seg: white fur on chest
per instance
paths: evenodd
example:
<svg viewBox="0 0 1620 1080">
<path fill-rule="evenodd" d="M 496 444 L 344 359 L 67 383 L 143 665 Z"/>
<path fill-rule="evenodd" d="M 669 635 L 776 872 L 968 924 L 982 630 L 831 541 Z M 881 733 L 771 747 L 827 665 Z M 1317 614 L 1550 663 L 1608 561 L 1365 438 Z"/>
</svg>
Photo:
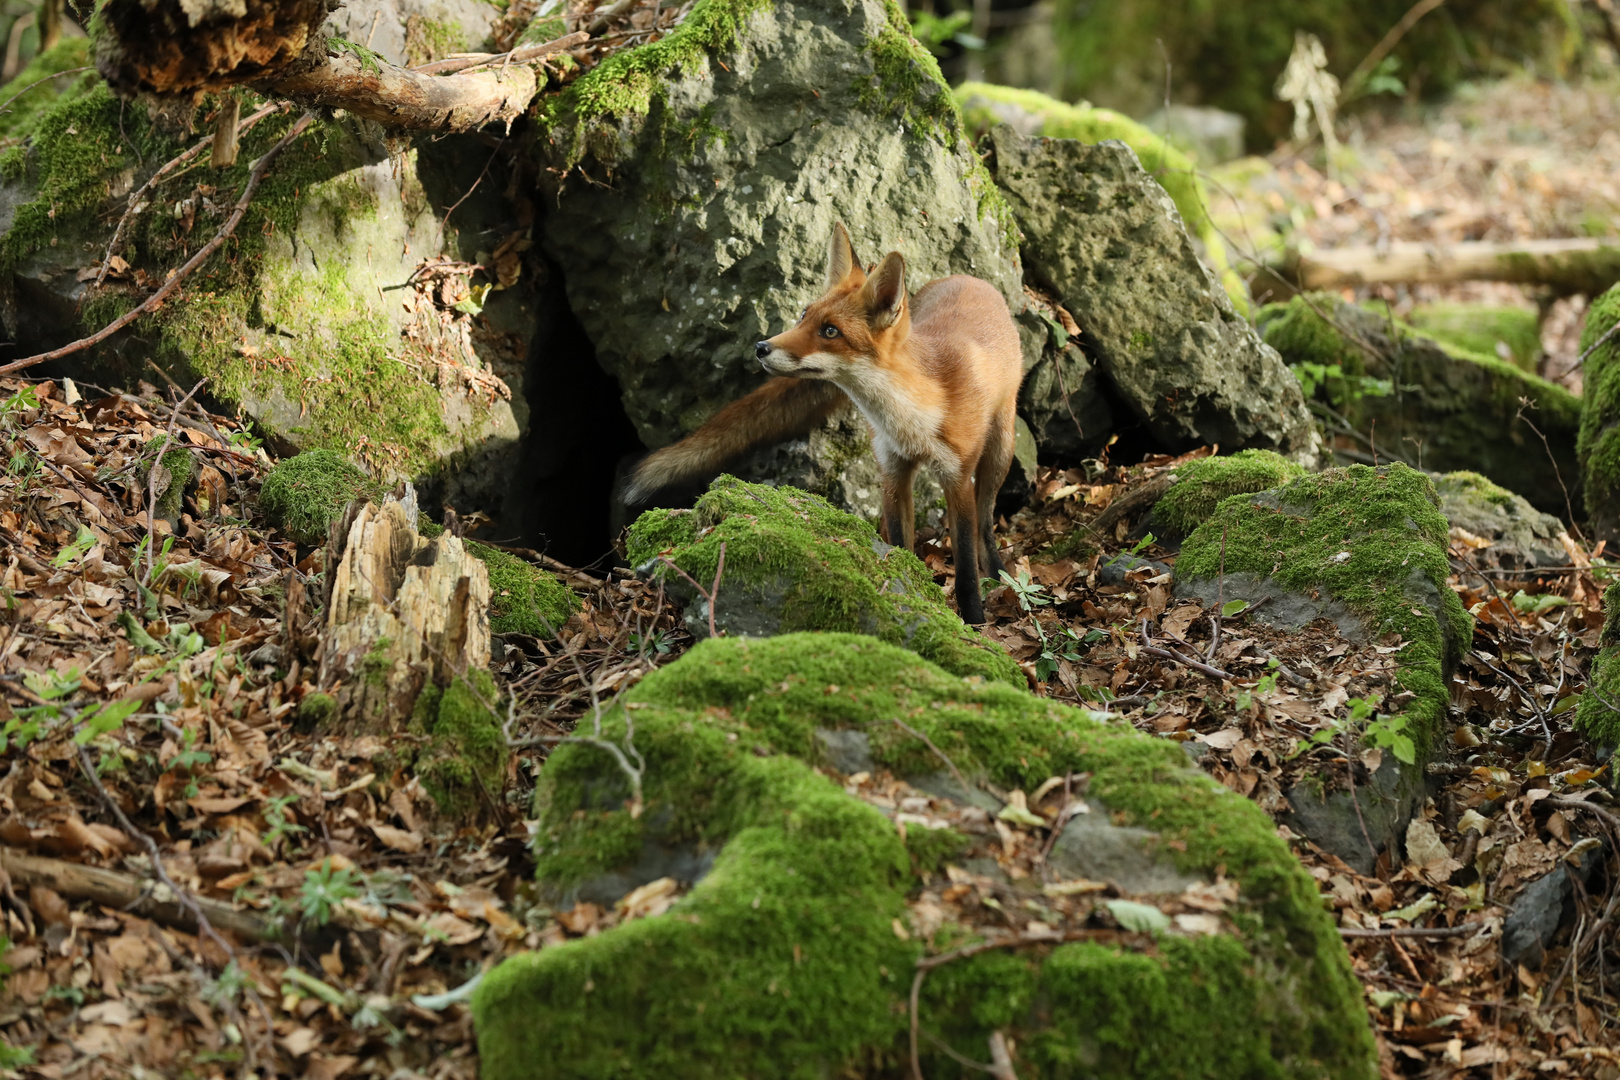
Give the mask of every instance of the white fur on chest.
<svg viewBox="0 0 1620 1080">
<path fill-rule="evenodd" d="M 915 402 L 894 380 L 878 370 L 864 365 L 849 373 L 849 383 L 841 385 L 874 429 L 874 449 L 881 463 L 902 459 L 924 463 L 933 467 L 942 477 L 955 475 L 960 466 L 940 434 L 944 409 Z"/>
</svg>

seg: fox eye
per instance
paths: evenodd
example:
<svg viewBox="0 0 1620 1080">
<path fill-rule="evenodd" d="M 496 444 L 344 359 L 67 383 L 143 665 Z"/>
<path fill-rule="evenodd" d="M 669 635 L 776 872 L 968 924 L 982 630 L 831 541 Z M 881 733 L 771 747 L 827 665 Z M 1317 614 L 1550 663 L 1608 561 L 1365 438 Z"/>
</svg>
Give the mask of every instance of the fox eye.
<svg viewBox="0 0 1620 1080">
<path fill-rule="evenodd" d="M 801 311 L 800 320 L 802 322 L 808 314 L 808 308 L 806 308 Z"/>
<path fill-rule="evenodd" d="M 824 338 L 831 339 L 840 336 L 840 332 L 837 327 L 829 323 L 824 325 L 821 329 L 820 333 Z"/>
</svg>

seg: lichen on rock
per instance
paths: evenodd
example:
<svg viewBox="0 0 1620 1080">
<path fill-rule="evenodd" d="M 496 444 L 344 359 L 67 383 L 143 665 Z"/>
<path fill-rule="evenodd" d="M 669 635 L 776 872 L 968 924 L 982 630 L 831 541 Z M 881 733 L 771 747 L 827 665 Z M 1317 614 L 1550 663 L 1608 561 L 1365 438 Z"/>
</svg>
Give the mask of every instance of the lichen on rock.
<svg viewBox="0 0 1620 1080">
<path fill-rule="evenodd" d="M 598 746 L 564 745 L 551 755 L 537 791 L 537 872 L 543 892 L 559 896 L 662 850 L 691 849 L 690 891 L 664 914 L 627 921 L 599 935 L 514 957 L 486 975 L 473 1000 L 483 1076 L 498 1080 L 549 1074 L 589 1077 L 708 1077 L 716 1070 L 762 1076 L 888 1075 L 904 1067 L 909 985 L 922 942 L 895 931 L 908 916 L 905 899 L 962 840 L 946 836 L 909 850 L 892 820 L 811 767 L 827 768 L 824 732 L 865 734 L 876 768 L 901 776 L 939 769 L 933 750 L 890 721 L 902 717 L 976 781 L 1027 792 L 1053 774 L 1084 773 L 1111 820 L 1155 833 L 1158 849 L 1182 872 L 1213 879 L 1219 866 L 1239 890 L 1234 933 L 1164 935 L 1142 947 L 1077 943 L 1036 950 L 993 950 L 934 971 L 921 997 L 920 1024 L 948 1046 L 980 1047 L 995 1029 L 1019 1046 L 1020 1069 L 1060 1077 L 1084 1060 L 1088 1075 L 1124 1079 L 1181 1076 L 1372 1077 L 1373 1045 L 1342 945 L 1314 887 L 1260 810 L 1189 767 L 1178 747 L 1003 686 L 972 685 L 888 644 L 848 634 L 795 634 L 766 640 L 709 640 L 646 679 L 604 718 L 604 735 L 623 741 L 631 714 L 644 769 L 644 805 L 631 812 L 628 780 Z M 947 1055 L 925 1041 L 921 1055 L 926 1075 L 954 1075 Z M 949 925 L 935 933 L 935 952 L 972 939 Z"/>
<path fill-rule="evenodd" d="M 1566 565 L 1569 559 L 1563 522 L 1556 517 L 1535 509 L 1526 498 L 1499 486 L 1477 472 L 1461 471 L 1433 476 L 1442 512 L 1453 529 L 1465 530 L 1473 539 L 1470 543 L 1485 542 L 1488 546 L 1476 547 L 1471 558 L 1480 569 L 1531 570 Z"/>
<path fill-rule="evenodd" d="M 907 648 L 954 673 L 1024 687 L 1022 672 L 1001 647 L 963 623 L 947 604 L 930 571 L 911 552 L 884 544 L 870 525 L 815 496 L 789 488 L 769 488 L 722 475 L 690 511 L 650 510 L 631 527 L 626 543 L 630 563 L 647 573 L 662 574 L 667 588 L 687 608 L 686 623 L 696 637 L 708 634 L 708 602 L 660 561 L 664 557 L 709 590 L 719 568 L 721 544 L 726 547 L 714 619 L 717 630 L 763 637 L 803 630 L 844 631 L 868 634 Z"/>
<path fill-rule="evenodd" d="M 1029 137 L 1002 123 L 990 132 L 996 181 L 1012 206 L 1025 238 L 1021 249 L 1028 281 L 1056 297 L 1078 323 L 1084 352 L 1098 365 L 1115 398 L 1163 448 L 1180 450 L 1215 443 L 1229 449 L 1270 448 L 1295 459 L 1315 461 L 1317 436 L 1296 382 L 1273 350 L 1262 342 L 1197 255 L 1172 199 L 1122 142 L 1108 141 L 1092 146 L 1074 140 Z"/>
</svg>

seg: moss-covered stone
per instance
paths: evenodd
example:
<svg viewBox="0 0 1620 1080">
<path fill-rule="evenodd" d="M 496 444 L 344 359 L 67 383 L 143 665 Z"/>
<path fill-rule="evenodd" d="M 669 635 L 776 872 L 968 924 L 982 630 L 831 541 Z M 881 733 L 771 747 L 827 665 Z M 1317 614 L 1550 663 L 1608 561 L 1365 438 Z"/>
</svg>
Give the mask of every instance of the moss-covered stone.
<svg viewBox="0 0 1620 1080">
<path fill-rule="evenodd" d="M 1599 640 L 1599 653 L 1592 663 L 1587 687 L 1576 708 L 1574 727 L 1595 744 L 1608 748 L 1620 747 L 1620 583 L 1613 583 L 1606 589 L 1603 597 L 1604 621 Z"/>
<path fill-rule="evenodd" d="M 649 510 L 632 525 L 626 543 L 631 564 L 665 576 L 666 587 L 688 607 L 687 626 L 696 636 L 707 634 L 708 604 L 680 577 L 655 561 L 663 553 L 707 590 L 716 576 L 722 543 L 726 558 L 715 615 L 716 629 L 763 637 L 800 630 L 844 631 L 868 634 L 910 649 L 953 673 L 1022 687 L 1026 682 L 1015 662 L 999 646 L 963 623 L 947 605 L 928 568 L 910 552 L 884 544 L 870 525 L 815 496 L 789 488 L 769 488 L 722 475 L 690 511 Z"/>
<path fill-rule="evenodd" d="M 1189 232 L 1199 240 L 1203 253 L 1235 304 L 1247 310 L 1248 290 L 1240 275 L 1230 268 L 1225 243 L 1211 221 L 1208 195 L 1192 160 L 1143 125 L 1118 112 L 1085 104 L 1071 105 L 1036 91 L 969 81 L 954 90 L 967 129 L 977 140 L 998 123 L 1010 122 L 1024 134 L 1075 140 L 1089 145 L 1113 138 L 1129 145 L 1143 165 L 1172 198 Z"/>
<path fill-rule="evenodd" d="M 1403 457 L 1433 471 L 1473 470 L 1526 497 L 1541 510 L 1566 514 L 1565 485 L 1573 502 L 1578 499 L 1575 447 L 1582 403 L 1562 387 L 1489 354 L 1474 354 L 1436 340 L 1383 312 L 1364 308 L 1329 293 L 1314 293 L 1262 308 L 1256 319 L 1264 338 L 1293 367 L 1315 374 L 1317 400 L 1341 413 L 1362 433 L 1376 439 L 1381 458 Z M 1363 377 L 1385 381 L 1390 391 L 1382 395 L 1359 393 Z M 1547 438 L 1548 447 L 1519 415 L 1523 398 L 1532 403 L 1524 414 Z"/>
<path fill-rule="evenodd" d="M 895 647 L 854 634 L 795 634 L 767 640 L 710 640 L 642 682 L 604 720 L 607 737 L 621 741 L 633 713 L 636 746 L 645 762 L 643 806 L 629 809 L 630 783 L 598 746 L 563 745 L 550 757 L 537 794 L 537 869 L 543 887 L 555 893 L 636 858 L 646 845 L 680 843 L 715 852 L 711 870 L 666 914 L 630 922 L 596 936 L 513 958 L 486 975 L 473 1000 L 483 1076 L 496 1080 L 544 1075 L 615 1078 L 892 1076 L 905 1070 L 906 998 L 920 945 L 895 935 L 907 892 L 919 886 L 893 821 L 817 773 L 819 729 L 864 730 L 878 766 L 899 775 L 938 768 L 930 749 L 889 721 L 902 716 L 969 775 L 1028 791 L 1052 774 L 1084 771 L 1115 819 L 1155 830 L 1178 867 L 1212 879 L 1218 866 L 1241 888 L 1237 935 L 1165 936 L 1136 946 L 1072 944 L 1049 949 L 989 952 L 936 969 L 921 996 L 920 1025 L 951 1047 L 981 1047 L 996 1029 L 1016 1045 L 1020 1076 L 1134 1078 L 1208 1076 L 1373 1077 L 1372 1039 L 1342 945 L 1314 887 L 1260 810 L 1189 768 L 1178 747 L 1003 686 L 973 686 Z M 925 1040 L 921 1060 L 928 1076 L 960 1076 L 959 1066 Z"/>
<path fill-rule="evenodd" d="M 509 553 L 468 539 L 465 543 L 468 552 L 485 563 L 488 570 L 491 594 L 490 627 L 495 634 L 518 633 L 545 639 L 551 639 L 580 605 L 579 599 L 553 574 Z"/>
<path fill-rule="evenodd" d="M 1386 712 L 1403 714 L 1420 763 L 1427 760 L 1438 742 L 1447 703 L 1449 674 L 1472 639 L 1472 620 L 1448 585 L 1447 528 L 1433 484 L 1426 475 L 1399 463 L 1383 467 L 1351 466 L 1302 477 L 1275 491 L 1230 497 L 1185 541 L 1175 568 L 1177 594 L 1220 576 L 1250 575 L 1277 588 L 1323 602 L 1336 601 L 1360 619 L 1369 637 L 1398 636 L 1402 643 L 1394 691 L 1383 705 Z M 1227 599 L 1243 595 L 1229 586 Z"/>
<path fill-rule="evenodd" d="M 1598 297 L 1589 310 L 1579 346 L 1585 358 L 1577 451 L 1580 459 L 1587 512 L 1596 535 L 1614 544 L 1620 541 L 1620 331 L 1613 330 L 1620 321 L 1620 284 Z M 1602 345 L 1597 344 L 1610 334 Z"/>
<path fill-rule="evenodd" d="M 1439 341 L 1467 353 L 1499 357 L 1532 374 L 1536 372 L 1542 349 L 1537 311 L 1528 308 L 1436 303 L 1415 308 L 1409 315 L 1410 324 Z"/>
<path fill-rule="evenodd" d="M 443 815 L 461 818 L 489 806 L 504 788 L 508 750 L 502 726 L 501 696 L 486 671 L 473 671 L 453 679 L 446 689 L 428 684 L 417 699 L 410 727 L 427 738 L 413 750 L 410 766 Z"/>
<path fill-rule="evenodd" d="M 303 545 L 318 545 L 326 541 L 331 523 L 342 514 L 349 503 L 356 498 L 379 499 L 382 489 L 361 470 L 335 451 L 316 448 L 280 462 L 266 474 L 260 488 L 259 504 L 272 523 Z"/>
<path fill-rule="evenodd" d="M 168 436 L 159 435 L 146 445 L 146 460 L 138 473 L 142 487 L 156 494 L 155 512 L 158 517 L 173 523 L 178 522 L 182 511 L 183 497 L 196 474 L 195 460 L 190 450 L 183 447 L 163 450 Z"/>
<path fill-rule="evenodd" d="M 1185 536 L 1209 519 L 1218 504 L 1228 496 L 1258 492 L 1281 486 L 1306 474 L 1303 467 L 1270 450 L 1244 450 L 1234 454 L 1201 459 L 1176 468 L 1176 481 L 1155 506 L 1151 518 L 1152 529 L 1168 535 Z"/>
<path fill-rule="evenodd" d="M 1564 525 L 1555 517 L 1535 509 L 1523 496 L 1510 492 L 1476 472 L 1460 471 L 1433 477 L 1443 513 L 1452 527 L 1461 529 L 1490 544 L 1474 551 L 1472 558 L 1477 567 L 1513 570 L 1532 570 L 1567 565 L 1569 557 L 1563 541 Z"/>
</svg>

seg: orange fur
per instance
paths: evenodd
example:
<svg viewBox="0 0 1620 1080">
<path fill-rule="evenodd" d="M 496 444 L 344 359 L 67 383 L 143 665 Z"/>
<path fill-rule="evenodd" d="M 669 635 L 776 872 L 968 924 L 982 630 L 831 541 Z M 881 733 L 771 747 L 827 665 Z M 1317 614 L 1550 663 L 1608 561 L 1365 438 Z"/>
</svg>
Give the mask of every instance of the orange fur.
<svg viewBox="0 0 1620 1080">
<path fill-rule="evenodd" d="M 840 223 L 830 245 L 826 294 L 809 306 L 795 326 L 755 347 L 763 368 L 779 377 L 719 412 L 690 437 L 649 456 L 632 476 L 625 500 L 634 503 L 671 484 L 700 477 L 747 450 L 801 434 L 831 413 L 847 394 L 872 426 L 874 448 L 883 478 L 883 531 L 888 542 L 909 547 L 914 543 L 913 481 L 919 466 L 930 466 L 945 488 L 953 538 L 958 606 L 965 622 L 984 622 L 978 573 L 1001 571 L 993 531 L 993 502 L 1012 460 L 1016 398 L 1023 371 L 1017 331 L 1002 295 L 984 280 L 959 275 L 933 281 L 908 297 L 903 257 L 892 251 L 868 274 L 861 266 Z"/>
</svg>

